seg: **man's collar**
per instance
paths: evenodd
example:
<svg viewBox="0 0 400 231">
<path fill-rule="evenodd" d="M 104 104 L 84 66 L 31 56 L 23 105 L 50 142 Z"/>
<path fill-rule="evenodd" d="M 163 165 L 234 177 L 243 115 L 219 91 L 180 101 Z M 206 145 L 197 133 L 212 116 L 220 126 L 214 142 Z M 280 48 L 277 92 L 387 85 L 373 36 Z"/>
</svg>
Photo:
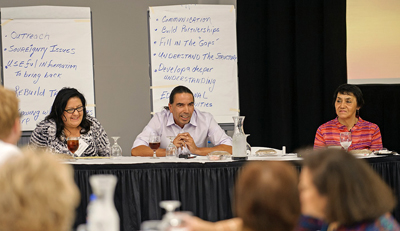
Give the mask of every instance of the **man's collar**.
<svg viewBox="0 0 400 231">
<path fill-rule="evenodd" d="M 167 120 L 167 126 L 170 126 L 176 123 L 174 121 L 173 115 L 170 111 L 166 109 L 167 111 L 167 117 L 168 115 Z"/>
<path fill-rule="evenodd" d="M 195 108 L 192 114 L 191 119 L 189 123 L 192 125 L 197 127 L 197 111 Z"/>
</svg>

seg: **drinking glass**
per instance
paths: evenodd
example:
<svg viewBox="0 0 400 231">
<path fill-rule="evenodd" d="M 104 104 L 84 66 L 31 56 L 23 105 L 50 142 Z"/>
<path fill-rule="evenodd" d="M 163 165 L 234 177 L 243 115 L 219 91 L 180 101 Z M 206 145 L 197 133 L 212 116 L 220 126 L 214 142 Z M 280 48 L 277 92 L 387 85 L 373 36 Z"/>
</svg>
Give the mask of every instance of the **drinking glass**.
<svg viewBox="0 0 400 231">
<path fill-rule="evenodd" d="M 173 136 L 167 136 L 168 139 L 169 137 L 170 142 L 166 149 L 166 157 L 168 158 L 172 158 L 176 156 L 176 153 L 177 149 L 175 145 L 174 146 L 173 141 L 175 137 Z"/>
<path fill-rule="evenodd" d="M 158 159 L 160 158 L 156 156 L 156 151 L 160 146 L 160 136 L 159 136 L 156 134 L 151 134 L 149 138 L 149 146 L 153 151 L 153 157 L 152 155 L 151 159 Z"/>
<path fill-rule="evenodd" d="M 117 140 L 121 137 L 115 136 L 112 137 L 112 138 L 114 141 L 114 143 L 111 148 L 111 157 L 114 159 L 120 159 L 122 156 L 122 149 L 117 142 Z"/>
<path fill-rule="evenodd" d="M 247 156 L 252 156 L 251 150 L 251 146 L 250 145 L 247 141 L 247 137 L 251 135 L 249 134 L 245 134 L 246 140 L 246 152 Z"/>
<path fill-rule="evenodd" d="M 190 152 L 188 148 L 184 142 L 184 145 L 182 147 L 178 147 L 177 150 L 179 159 L 180 158 L 186 158 L 190 156 Z M 185 132 L 186 131 L 182 130 L 181 129 L 180 134 L 185 133 Z"/>
<path fill-rule="evenodd" d="M 182 147 L 178 147 L 177 150 L 177 154 L 179 158 L 183 158 L 187 159 L 190 155 L 190 152 L 188 148 L 186 147 L 188 146 L 184 146 Z"/>
<path fill-rule="evenodd" d="M 175 230 L 174 227 L 177 228 L 181 225 L 182 222 L 180 218 L 174 214 L 175 209 L 179 207 L 181 205 L 180 201 L 170 200 L 166 200 L 168 201 L 161 201 L 159 205 L 166 210 L 166 214 L 164 215 L 162 220 L 159 226 L 160 229 L 161 227 L 161 230 Z"/>
<path fill-rule="evenodd" d="M 343 148 L 347 151 L 351 144 L 352 143 L 351 132 L 341 132 L 340 135 L 340 143 Z"/>
<path fill-rule="evenodd" d="M 67 145 L 68 149 L 71 153 L 73 157 L 75 157 L 78 155 L 74 154 L 77 150 L 79 147 L 79 137 L 68 137 L 67 140 Z"/>
<path fill-rule="evenodd" d="M 177 207 L 178 208 L 181 204 L 181 202 L 180 201 L 172 200 L 164 200 L 166 201 L 161 201 L 159 205 L 166 210 L 167 213 L 173 213 Z"/>
</svg>

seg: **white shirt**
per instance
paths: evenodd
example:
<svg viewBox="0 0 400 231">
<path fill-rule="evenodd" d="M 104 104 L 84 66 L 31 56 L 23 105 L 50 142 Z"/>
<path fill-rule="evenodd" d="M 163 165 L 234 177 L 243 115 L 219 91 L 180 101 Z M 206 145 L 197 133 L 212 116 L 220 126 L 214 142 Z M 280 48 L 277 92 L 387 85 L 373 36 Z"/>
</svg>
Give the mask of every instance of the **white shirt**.
<svg viewBox="0 0 400 231">
<path fill-rule="evenodd" d="M 164 109 L 160 112 L 156 113 L 143 130 L 137 137 L 133 144 L 133 148 L 143 145 L 148 146 L 149 144 L 149 136 L 153 133 L 158 134 L 161 138 L 160 148 L 165 149 L 170 142 L 168 136 L 172 136 L 175 138 L 179 133 L 188 132 L 192 137 L 197 147 L 207 147 L 207 139 L 215 146 L 223 144 L 232 146 L 232 138 L 228 136 L 218 124 L 210 113 L 206 112 L 202 112 L 194 109 L 190 122 L 186 124 L 182 128 L 174 122 L 173 114 L 168 110 Z"/>
<path fill-rule="evenodd" d="M 0 165 L 4 162 L 9 158 L 15 155 L 20 155 L 21 153 L 21 152 L 17 146 L 7 143 L 6 143 L 1 140 L 0 141 Z"/>
</svg>

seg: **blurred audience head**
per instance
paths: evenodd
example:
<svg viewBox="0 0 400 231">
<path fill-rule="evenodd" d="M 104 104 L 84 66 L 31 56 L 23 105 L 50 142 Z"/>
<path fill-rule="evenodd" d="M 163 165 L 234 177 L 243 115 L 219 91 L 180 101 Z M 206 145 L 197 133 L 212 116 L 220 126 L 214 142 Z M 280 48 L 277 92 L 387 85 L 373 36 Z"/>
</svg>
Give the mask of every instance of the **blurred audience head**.
<svg viewBox="0 0 400 231">
<path fill-rule="evenodd" d="M 248 230 L 257 231 L 267 230 L 272 231 L 293 230 L 298 220 L 300 213 L 300 207 L 299 196 L 297 187 L 298 183 L 298 175 L 294 166 L 284 162 L 255 162 L 249 164 L 244 167 L 240 175 L 236 184 L 235 205 L 235 211 L 237 216 L 243 219 L 243 227 Z"/>
<path fill-rule="evenodd" d="M 75 217 L 75 210 L 79 202 L 79 192 L 74 182 L 72 168 L 68 165 L 60 163 L 53 155 L 46 153 L 34 153 L 34 151 L 26 148 L 21 155 L 8 160 L 0 169 L 0 230 L 15 231 L 67 231 L 71 230 L 72 223 Z"/>
<path fill-rule="evenodd" d="M 18 100 L 16 95 L 13 91 L 6 89 L 2 86 L 0 86 L 0 109 L 1 113 L 0 120 L 0 139 L 4 142 L 13 144 L 17 144 L 18 141 L 21 135 L 20 124 L 20 117 L 18 105 Z"/>
<path fill-rule="evenodd" d="M 300 192 L 300 198 L 303 214 L 312 216 L 323 219 L 329 223 L 336 222 L 345 226 L 354 224 L 363 221 L 374 220 L 387 212 L 391 212 L 397 202 L 391 189 L 369 165 L 363 160 L 357 159 L 352 155 L 342 150 L 336 149 L 325 149 L 319 151 L 306 154 L 304 158 L 304 162 L 300 178 L 299 188 Z"/>
</svg>

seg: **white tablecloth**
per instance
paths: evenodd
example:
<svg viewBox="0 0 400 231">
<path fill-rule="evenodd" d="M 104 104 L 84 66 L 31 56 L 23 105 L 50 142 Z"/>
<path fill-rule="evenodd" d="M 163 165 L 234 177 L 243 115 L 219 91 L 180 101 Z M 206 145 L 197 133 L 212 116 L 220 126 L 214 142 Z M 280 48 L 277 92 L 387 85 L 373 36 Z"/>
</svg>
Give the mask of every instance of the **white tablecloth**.
<svg viewBox="0 0 400 231">
<path fill-rule="evenodd" d="M 128 156 L 124 156 L 118 159 L 98 158 L 99 159 L 94 158 L 80 159 L 70 161 L 66 161 L 66 163 L 73 164 L 130 164 L 153 163 L 164 163 L 168 162 L 173 163 L 177 163 L 181 162 L 188 163 L 196 163 L 219 162 L 230 162 L 235 161 L 229 157 L 224 160 L 208 160 L 207 156 L 197 156 L 194 158 L 189 159 L 179 158 L 171 158 L 161 157 L 158 159 L 152 159 L 149 157 L 140 157 Z M 298 158 L 296 153 L 287 153 L 286 155 L 282 155 L 282 150 L 274 149 L 278 152 L 276 154 L 265 157 L 258 157 L 254 155 L 257 150 L 261 149 L 265 149 L 267 147 L 252 147 L 252 156 L 248 156 L 248 160 L 269 161 L 290 161 L 303 160 L 299 156 Z M 356 158 L 367 158 L 382 157 L 382 155 L 377 156 L 372 154 L 367 156 L 360 155 Z"/>
</svg>

